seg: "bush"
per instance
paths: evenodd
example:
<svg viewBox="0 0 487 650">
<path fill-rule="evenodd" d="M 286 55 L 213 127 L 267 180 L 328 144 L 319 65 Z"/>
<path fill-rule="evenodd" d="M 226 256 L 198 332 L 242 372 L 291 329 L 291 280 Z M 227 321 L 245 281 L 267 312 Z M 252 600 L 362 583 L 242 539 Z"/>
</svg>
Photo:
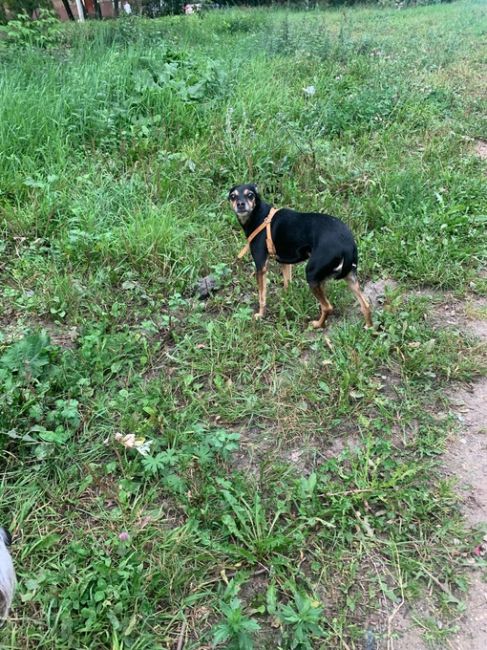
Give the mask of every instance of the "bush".
<svg viewBox="0 0 487 650">
<path fill-rule="evenodd" d="M 32 19 L 26 14 L 19 14 L 15 20 L 11 20 L 8 24 L 0 29 L 7 37 L 7 42 L 22 47 L 35 47 L 46 48 L 60 46 L 64 40 L 64 35 L 60 21 L 53 12 L 46 9 L 40 9 L 40 14 L 38 19 Z"/>
</svg>

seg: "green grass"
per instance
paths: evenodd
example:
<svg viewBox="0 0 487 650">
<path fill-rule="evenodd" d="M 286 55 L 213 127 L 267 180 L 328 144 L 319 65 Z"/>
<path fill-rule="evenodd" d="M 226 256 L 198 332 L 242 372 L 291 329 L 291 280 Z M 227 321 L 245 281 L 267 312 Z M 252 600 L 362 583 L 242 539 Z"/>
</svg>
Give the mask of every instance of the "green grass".
<svg viewBox="0 0 487 650">
<path fill-rule="evenodd" d="M 464 528 L 454 488 L 442 477 L 438 461 L 455 421 L 434 414 L 445 409 L 445 388 L 450 381 L 470 379 L 481 369 L 477 343 L 462 332 L 434 330 L 428 322 L 429 299 L 405 295 L 408 289 L 427 286 L 464 293 L 485 291 L 485 166 L 474 154 L 471 138 L 487 138 L 481 96 L 487 14 L 484 4 L 472 1 L 400 11 L 362 8 L 308 13 L 260 10 L 213 12 L 203 16 L 65 26 L 45 51 L 0 43 L 0 204 L 1 224 L 0 453 L 0 522 L 14 530 L 19 587 L 12 618 L 0 631 L 1 648 L 174 649 L 182 631 L 187 650 L 219 643 L 226 648 L 361 648 L 368 627 L 379 638 L 385 629 L 369 622 L 432 589 L 438 617 L 458 618 L 467 583 L 464 565 L 479 533 Z M 337 312 L 327 335 L 306 328 L 318 310 L 299 269 L 286 295 L 272 272 L 268 318 L 258 324 L 251 319 L 257 296 L 250 260 L 234 261 L 244 239 L 224 200 L 231 184 L 256 180 L 265 196 L 279 205 L 327 211 L 344 218 L 358 236 L 362 280 L 393 276 L 400 284 L 374 316 L 378 332 L 364 331 L 357 306 L 341 284 L 328 288 Z M 221 289 L 205 303 L 192 295 L 196 278 L 213 272 Z M 151 444 L 147 457 L 119 443 L 115 434 L 133 434 Z M 317 89 L 313 98 L 302 92 L 310 84 Z"/>
</svg>

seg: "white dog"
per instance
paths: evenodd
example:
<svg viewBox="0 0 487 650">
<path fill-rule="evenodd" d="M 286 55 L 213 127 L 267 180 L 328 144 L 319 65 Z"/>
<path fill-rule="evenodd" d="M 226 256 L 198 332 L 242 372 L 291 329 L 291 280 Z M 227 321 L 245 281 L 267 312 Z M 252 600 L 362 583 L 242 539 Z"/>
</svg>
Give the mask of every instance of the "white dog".
<svg viewBox="0 0 487 650">
<path fill-rule="evenodd" d="M 8 548 L 11 542 L 11 534 L 5 529 L 0 526 L 0 621 L 7 617 L 14 594 L 16 583 L 16 576 L 12 560 Z"/>
</svg>

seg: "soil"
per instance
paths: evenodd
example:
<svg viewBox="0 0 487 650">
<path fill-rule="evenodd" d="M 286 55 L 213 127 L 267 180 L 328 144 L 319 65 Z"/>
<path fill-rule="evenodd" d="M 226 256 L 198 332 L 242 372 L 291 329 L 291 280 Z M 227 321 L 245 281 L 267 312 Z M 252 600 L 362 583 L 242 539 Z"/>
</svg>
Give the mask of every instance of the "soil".
<svg viewBox="0 0 487 650">
<path fill-rule="evenodd" d="M 487 160 L 487 141 L 481 140 L 477 140 L 475 144 L 475 152 L 477 156 L 483 160 Z"/>
<path fill-rule="evenodd" d="M 463 510 L 468 523 L 473 526 L 487 523 L 487 377 L 469 386 L 450 393 L 450 401 L 460 422 L 461 433 L 453 439 L 445 456 L 445 468 L 448 474 L 457 479 L 463 503 Z M 487 636 L 485 646 L 487 649 Z"/>
<path fill-rule="evenodd" d="M 41 329 L 47 332 L 53 345 L 57 345 L 65 349 L 73 349 L 76 345 L 76 341 L 79 335 L 78 328 L 65 326 L 41 320 L 36 320 L 30 319 L 28 323 L 18 319 L 6 319 L 1 324 L 1 328 L 4 342 L 10 343 L 19 340 L 28 330 L 37 330 Z"/>
<path fill-rule="evenodd" d="M 452 411 L 459 421 L 459 432 L 450 439 L 443 461 L 445 473 L 457 482 L 457 487 L 462 499 L 462 510 L 468 524 L 479 529 L 487 529 L 487 378 L 483 377 L 468 385 L 459 385 L 452 387 L 448 394 Z M 470 586 L 466 601 L 465 614 L 452 623 L 459 628 L 459 632 L 436 645 L 427 644 L 414 621 L 429 615 L 427 606 L 422 602 L 412 610 L 403 609 L 395 618 L 393 628 L 399 639 L 387 639 L 387 650 L 427 650 L 433 648 L 455 650 L 485 650 L 487 646 L 487 584 L 479 567 L 472 566 L 469 578 Z M 436 304 L 429 317 L 434 327 L 453 327 L 478 338 L 481 345 L 487 344 L 487 300 L 471 297 L 465 301 L 456 300 L 451 294 L 430 294 Z"/>
</svg>

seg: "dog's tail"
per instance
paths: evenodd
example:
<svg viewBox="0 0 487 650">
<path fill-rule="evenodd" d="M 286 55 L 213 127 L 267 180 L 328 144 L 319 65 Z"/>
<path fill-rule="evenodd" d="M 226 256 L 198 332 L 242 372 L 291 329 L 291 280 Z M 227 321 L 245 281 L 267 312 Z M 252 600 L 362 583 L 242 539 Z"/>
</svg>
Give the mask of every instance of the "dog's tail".
<svg viewBox="0 0 487 650">
<path fill-rule="evenodd" d="M 357 246 L 354 244 L 352 249 L 346 251 L 340 264 L 336 270 L 335 279 L 342 279 L 348 276 L 352 273 L 355 277 L 357 275 L 358 255 Z"/>
<path fill-rule="evenodd" d="M 14 594 L 16 585 L 16 576 L 12 560 L 8 548 L 11 543 L 11 534 L 5 529 L 0 526 L 0 621 L 6 618 L 8 614 Z"/>
</svg>

